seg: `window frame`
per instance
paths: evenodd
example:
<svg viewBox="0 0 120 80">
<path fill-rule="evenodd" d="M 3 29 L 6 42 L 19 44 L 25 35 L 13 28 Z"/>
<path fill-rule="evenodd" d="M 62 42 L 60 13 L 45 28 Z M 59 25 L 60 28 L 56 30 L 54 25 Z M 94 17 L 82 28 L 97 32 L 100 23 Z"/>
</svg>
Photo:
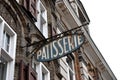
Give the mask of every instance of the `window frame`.
<svg viewBox="0 0 120 80">
<path fill-rule="evenodd" d="M 0 73 L 0 79 L 5 80 L 6 78 L 6 72 L 7 68 L 5 67 L 7 67 L 7 63 L 0 63 L 0 72 L 3 72 L 1 73 L 3 74 Z"/>
<path fill-rule="evenodd" d="M 47 14 L 47 10 L 43 4 L 40 0 L 38 0 L 37 5 L 37 12 L 38 10 L 37 18 L 37 22 L 35 24 L 39 30 L 43 35 L 45 38 L 48 38 L 48 27 Z"/>
<path fill-rule="evenodd" d="M 68 59 L 72 61 L 70 62 L 73 64 L 69 65 L 67 61 L 68 69 L 68 80 L 72 80 L 70 78 L 70 72 L 71 72 L 73 76 L 73 80 L 75 80 L 75 74 L 74 65 L 74 61 L 72 57 L 70 56 L 68 56 Z M 72 65 L 72 66 L 71 67 L 71 65 Z"/>
<path fill-rule="evenodd" d="M 6 75 L 6 79 L 4 80 L 13 80 L 14 78 L 14 70 L 15 64 L 14 66 L 15 62 L 15 57 L 16 49 L 17 35 L 13 29 L 8 25 L 4 19 L 0 16 L 0 56 L 1 58 L 0 59 L 4 59 L 4 60 L 7 64 L 6 73 L 5 77 Z M 6 51 L 3 47 L 3 43 L 2 45 L 3 39 L 3 34 L 5 30 L 10 36 L 10 42 L 9 51 Z M 3 62 L 4 61 L 0 62 L 3 63 Z"/>
<path fill-rule="evenodd" d="M 42 75 L 42 73 L 46 73 L 45 74 L 46 79 L 44 80 L 50 80 L 50 72 L 44 64 L 40 62 L 41 63 L 37 64 L 36 69 L 37 74 L 38 72 L 37 80 L 43 80 Z"/>
<path fill-rule="evenodd" d="M 79 62 L 80 66 L 81 75 L 82 79 L 88 80 L 90 78 L 92 80 L 93 80 L 92 76 L 89 74 L 87 66 L 85 61 L 83 60 L 82 60 Z"/>
<path fill-rule="evenodd" d="M 10 39 L 11 41 L 10 37 L 11 37 L 5 30 L 3 33 L 3 46 L 2 44 L 3 48 L 4 49 L 8 52 L 9 52 L 10 46 Z"/>
</svg>

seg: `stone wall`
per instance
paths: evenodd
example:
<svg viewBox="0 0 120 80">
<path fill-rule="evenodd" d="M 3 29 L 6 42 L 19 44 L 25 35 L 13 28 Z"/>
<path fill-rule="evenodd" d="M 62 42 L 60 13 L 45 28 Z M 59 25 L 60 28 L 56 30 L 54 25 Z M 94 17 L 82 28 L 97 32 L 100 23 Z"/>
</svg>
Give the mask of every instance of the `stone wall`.
<svg viewBox="0 0 120 80">
<path fill-rule="evenodd" d="M 0 17 L 1 15 L 4 19 L 16 33 L 17 35 L 17 43 L 16 56 L 15 71 L 14 80 L 19 80 L 20 76 L 19 77 L 20 73 L 19 74 L 20 70 L 20 61 L 23 60 L 26 65 L 29 64 L 31 64 L 31 57 L 30 55 L 28 58 L 27 53 L 29 54 L 35 47 L 26 47 L 26 45 L 28 45 L 37 41 L 39 41 L 43 39 L 44 39 L 44 38 L 41 33 L 36 27 L 34 23 L 26 13 L 25 11 L 24 13 L 24 9 L 13 0 L 8 0 L 7 2 L 4 0 L 0 0 Z M 44 64 L 46 65 L 50 72 L 50 76 L 51 80 L 58 80 L 58 78 L 55 72 L 55 68 L 54 61 L 50 61 L 52 62 L 45 62 Z M 46 6 L 48 10 L 48 19 L 49 17 L 48 22 L 49 20 L 48 24 L 51 24 L 51 16 L 50 7 Z M 48 3 L 50 2 L 46 3 L 46 4 L 50 4 Z M 51 34 L 48 35 L 51 36 Z M 50 31 L 49 33 L 51 33 Z M 45 2 L 44 3 L 45 5 Z"/>
</svg>

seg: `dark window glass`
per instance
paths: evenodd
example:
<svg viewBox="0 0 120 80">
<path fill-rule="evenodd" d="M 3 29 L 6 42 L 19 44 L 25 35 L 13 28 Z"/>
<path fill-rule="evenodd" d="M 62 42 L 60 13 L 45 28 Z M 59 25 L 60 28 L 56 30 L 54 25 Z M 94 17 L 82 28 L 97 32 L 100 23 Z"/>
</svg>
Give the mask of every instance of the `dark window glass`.
<svg viewBox="0 0 120 80">
<path fill-rule="evenodd" d="M 5 80 L 6 78 L 6 73 L 7 67 L 7 63 L 0 63 L 0 80 Z"/>
</svg>

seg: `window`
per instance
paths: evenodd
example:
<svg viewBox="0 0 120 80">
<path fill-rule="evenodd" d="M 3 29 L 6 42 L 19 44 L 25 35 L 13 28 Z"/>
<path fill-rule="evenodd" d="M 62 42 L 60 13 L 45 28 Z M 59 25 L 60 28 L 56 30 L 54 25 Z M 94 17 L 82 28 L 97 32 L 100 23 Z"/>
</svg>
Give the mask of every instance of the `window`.
<svg viewBox="0 0 120 80">
<path fill-rule="evenodd" d="M 30 5 L 30 10 L 32 15 L 36 18 L 36 11 L 37 13 L 36 6 L 36 0 L 31 0 Z"/>
<path fill-rule="evenodd" d="M 36 2 L 38 1 L 34 0 L 22 0 L 22 5 L 29 16 L 35 21 L 36 21 L 37 13 L 36 5 L 37 3 Z M 19 2 L 18 0 L 17 2 Z"/>
<path fill-rule="evenodd" d="M 69 2 L 71 5 L 71 6 L 78 17 L 78 9 L 77 5 L 74 0 L 69 0 Z"/>
<path fill-rule="evenodd" d="M 20 65 L 20 74 L 19 72 L 20 79 L 18 80 L 37 80 L 37 75 L 36 71 L 32 68 L 30 64 L 25 64 L 23 60 L 21 60 L 20 63 L 19 67 Z"/>
<path fill-rule="evenodd" d="M 73 69 L 73 63 L 72 59 L 68 58 L 67 62 L 70 68 Z"/>
<path fill-rule="evenodd" d="M 88 80 L 88 72 L 87 68 L 86 63 L 83 58 L 82 56 L 78 57 L 80 58 L 80 63 L 79 61 L 81 74 L 82 79 L 87 80 Z"/>
<path fill-rule="evenodd" d="M 75 80 L 74 68 L 73 59 L 71 56 L 68 56 L 67 60 L 68 66 L 68 73 L 69 79 L 67 80 Z"/>
<path fill-rule="evenodd" d="M 80 66 L 81 76 L 83 80 L 93 80 L 93 79 L 89 73 L 88 71 L 87 64 L 84 60 L 84 59 L 80 61 Z"/>
<path fill-rule="evenodd" d="M 41 70 L 42 78 L 41 76 L 42 79 L 40 80 L 50 80 L 50 79 L 49 76 L 50 78 L 49 74 L 50 74 L 47 68 L 42 64 L 41 65 Z"/>
<path fill-rule="evenodd" d="M 35 69 L 32 71 L 36 71 L 37 73 L 37 80 L 50 80 L 50 73 L 48 69 L 46 68 L 44 64 L 36 61 L 34 57 L 32 57 L 32 69 Z"/>
<path fill-rule="evenodd" d="M 40 63 L 36 65 L 36 72 L 38 73 L 38 77 L 37 80 L 50 80 L 50 73 L 48 69 L 47 69 L 43 63 Z"/>
<path fill-rule="evenodd" d="M 57 26 L 57 33 L 60 34 L 60 33 L 65 31 L 66 29 L 65 30 L 65 26 L 62 21 L 62 20 L 57 18 L 57 23 L 56 21 L 57 24 L 56 28 Z"/>
<path fill-rule="evenodd" d="M 37 74 L 33 68 L 29 65 L 28 68 L 27 72 L 28 70 L 28 79 L 26 80 L 37 80 L 37 76 L 36 78 Z"/>
<path fill-rule="evenodd" d="M 4 30 L 3 37 L 3 48 L 8 52 L 9 52 L 10 40 L 10 35 L 5 31 Z"/>
<path fill-rule="evenodd" d="M 13 78 L 14 74 L 14 68 L 15 58 L 16 42 L 17 38 L 16 40 L 17 37 L 16 34 L 10 26 L 6 23 L 4 19 L 0 16 L 0 80 L 13 80 L 14 76 Z M 9 76 L 10 75 L 12 76 Z"/>
<path fill-rule="evenodd" d="M 38 62 L 35 60 L 34 55 L 32 58 L 32 62 L 31 65 L 32 63 L 32 67 L 35 71 L 36 70 L 36 66 Z"/>
<path fill-rule="evenodd" d="M 0 63 L 0 80 L 5 80 L 6 78 L 5 74 L 6 76 L 6 70 L 7 64 L 5 63 Z"/>
<path fill-rule="evenodd" d="M 69 74 L 70 80 L 74 80 L 73 77 L 74 74 L 73 74 L 72 70 L 69 70 Z"/>
<path fill-rule="evenodd" d="M 47 17 L 47 10 L 46 9 L 40 0 L 38 0 L 37 5 L 38 14 L 37 17 L 37 22 L 35 23 L 37 27 L 41 32 L 44 36 L 46 38 L 48 38 L 48 30 Z"/>
</svg>

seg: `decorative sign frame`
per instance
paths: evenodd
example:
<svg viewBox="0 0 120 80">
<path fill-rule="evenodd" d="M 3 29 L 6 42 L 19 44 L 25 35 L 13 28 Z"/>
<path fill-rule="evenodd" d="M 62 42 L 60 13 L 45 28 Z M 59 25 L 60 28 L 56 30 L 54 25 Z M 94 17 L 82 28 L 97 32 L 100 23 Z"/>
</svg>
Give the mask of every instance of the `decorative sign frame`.
<svg viewBox="0 0 120 80">
<path fill-rule="evenodd" d="M 79 34 L 71 34 L 73 35 L 69 35 L 61 37 L 60 37 L 46 44 L 40 48 L 36 55 L 38 55 L 36 57 L 37 61 L 41 62 L 50 61 L 56 59 L 58 59 L 67 55 L 71 53 L 79 48 L 80 48 L 80 47 L 83 43 L 85 38 L 84 37 L 83 35 Z"/>
<path fill-rule="evenodd" d="M 86 23 L 80 26 L 64 32 L 60 34 L 56 35 L 46 39 L 36 42 L 33 43 L 23 47 L 23 48 L 26 47 L 34 46 L 33 50 L 29 53 L 28 52 L 27 56 L 35 56 L 36 60 L 39 62 L 51 61 L 57 59 L 58 59 L 67 55 L 68 55 L 74 51 L 80 48 L 85 41 L 85 37 L 82 30 L 81 31 L 81 27 L 83 27 L 87 25 L 88 24 L 90 23 Z"/>
</svg>

